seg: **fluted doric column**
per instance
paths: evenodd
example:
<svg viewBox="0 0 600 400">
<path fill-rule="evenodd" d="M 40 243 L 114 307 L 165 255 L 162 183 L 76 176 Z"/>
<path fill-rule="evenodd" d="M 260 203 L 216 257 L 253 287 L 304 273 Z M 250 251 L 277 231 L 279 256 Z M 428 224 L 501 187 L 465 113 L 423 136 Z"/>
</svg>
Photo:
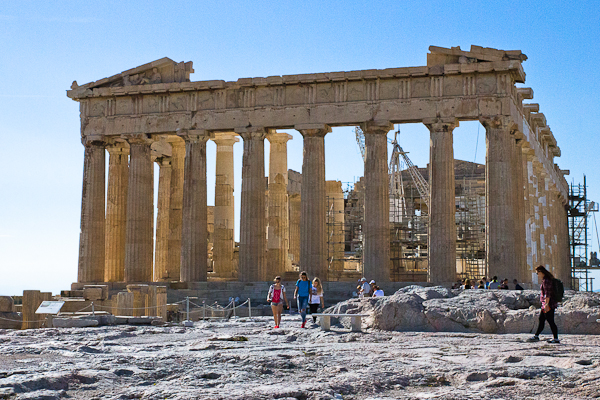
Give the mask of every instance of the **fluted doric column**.
<svg viewBox="0 0 600 400">
<path fill-rule="evenodd" d="M 128 190 L 128 177 L 129 169 L 128 165 L 129 149 L 127 143 L 116 143 L 107 147 L 109 155 L 109 166 L 107 196 L 106 219 L 106 242 L 105 263 L 104 282 L 124 282 L 125 258 L 126 228 L 127 194 Z"/>
<path fill-rule="evenodd" d="M 496 276 L 500 279 L 517 276 L 517 263 L 515 247 L 515 223 L 514 190 L 512 166 L 514 141 L 512 133 L 514 127 L 510 118 L 505 116 L 490 118 L 484 118 L 480 120 L 486 129 L 487 148 L 486 159 L 486 251 L 490 276 Z"/>
<path fill-rule="evenodd" d="M 541 255 L 540 236 L 542 220 L 540 216 L 540 209 L 538 200 L 539 194 L 537 169 L 535 166 L 536 162 L 534 156 L 530 154 L 527 158 L 528 160 L 527 166 L 528 170 L 529 180 L 530 209 L 531 217 L 532 253 L 532 282 L 535 282 L 537 275 L 533 275 L 537 266 L 541 264 Z"/>
<path fill-rule="evenodd" d="M 364 169 L 365 184 L 364 221 L 362 226 L 363 240 L 363 275 L 378 282 L 386 282 L 390 280 L 389 268 L 390 264 L 390 239 L 389 216 L 389 184 L 387 150 L 387 134 L 394 126 L 388 121 L 371 121 L 361 125 L 365 138 L 366 155 Z"/>
<path fill-rule="evenodd" d="M 170 198 L 169 203 L 170 210 L 169 217 L 169 246 L 167 266 L 168 281 L 180 281 L 181 251 L 182 218 L 183 198 L 185 150 L 185 141 L 179 137 L 173 135 L 169 137 L 169 141 L 172 150 L 171 161 Z"/>
<path fill-rule="evenodd" d="M 532 279 L 532 273 L 534 270 L 534 249 L 533 228 L 534 212 L 532 202 L 531 190 L 532 186 L 529 168 L 529 160 L 531 149 L 526 147 L 522 147 L 521 161 L 522 163 L 522 179 L 524 186 L 524 206 L 525 232 L 525 237 L 526 243 L 525 247 L 526 251 L 526 266 L 524 275 L 522 282 L 530 283 Z"/>
<path fill-rule="evenodd" d="M 218 276 L 226 278 L 234 278 L 237 276 L 233 261 L 235 243 L 234 238 L 235 221 L 234 210 L 234 168 L 233 145 L 240 140 L 233 132 L 221 132 L 215 134 L 214 141 L 217 147 L 216 152 L 216 172 L 214 216 L 213 270 Z"/>
<path fill-rule="evenodd" d="M 284 274 L 288 261 L 289 237 L 289 222 L 287 186 L 288 182 L 287 155 L 287 142 L 292 139 L 291 135 L 273 131 L 266 135 L 270 143 L 269 164 L 268 197 L 268 217 L 267 221 L 268 225 L 267 238 L 267 279 Z"/>
<path fill-rule="evenodd" d="M 550 271 L 549 260 L 549 251 L 548 247 L 549 243 L 548 229 L 549 225 L 547 203 L 548 199 L 547 192 L 547 176 L 543 169 L 543 164 L 538 164 L 538 201 L 540 218 L 539 222 L 540 234 L 540 264 L 544 266 Z"/>
<path fill-rule="evenodd" d="M 153 173 L 153 164 L 150 147 L 152 142 L 145 133 L 136 135 L 129 135 L 125 137 L 130 145 L 130 162 L 128 184 L 125 261 L 125 282 L 152 282 L 153 268 L 153 194 L 154 190 Z"/>
<path fill-rule="evenodd" d="M 236 133 L 240 134 L 243 139 L 244 153 L 243 151 L 240 233 L 238 279 L 243 282 L 264 281 L 266 277 L 266 221 L 265 217 L 266 199 L 265 193 L 266 189 L 264 162 L 264 139 L 267 132 L 261 128 L 236 129 Z"/>
<path fill-rule="evenodd" d="M 570 247 L 569 242 L 568 213 L 567 215 L 566 200 L 559 196 L 557 208 L 557 228 L 558 232 L 557 237 L 558 255 L 559 269 L 558 278 L 561 279 L 566 287 L 573 289 L 573 283 L 571 277 Z"/>
<path fill-rule="evenodd" d="M 328 273 L 326 239 L 326 201 L 325 168 L 324 136 L 332 130 L 329 126 L 320 124 L 295 126 L 302 135 L 304 139 L 303 150 L 302 180 L 301 195 L 300 247 L 300 268 L 308 273 L 310 279 L 317 276 L 323 281 L 328 281 Z"/>
<path fill-rule="evenodd" d="M 207 194 L 206 171 L 206 142 L 209 137 L 209 133 L 202 130 L 188 131 L 179 135 L 185 140 L 186 148 L 184 174 L 182 225 L 181 269 L 180 274 L 182 282 L 198 282 L 207 280 L 207 265 L 208 261 L 207 248 Z"/>
<path fill-rule="evenodd" d="M 511 284 L 514 278 L 521 282 L 525 282 L 529 276 L 529 272 L 527 266 L 527 251 L 526 228 L 525 205 L 525 188 L 523 174 L 522 140 L 513 140 L 512 149 L 513 149 L 512 160 L 512 165 L 514 193 L 513 202 L 515 217 L 515 249 L 517 269 L 517 274 L 514 276 L 507 276 Z"/>
<path fill-rule="evenodd" d="M 329 275 L 329 280 L 339 280 L 342 276 L 344 269 L 345 237 L 345 232 L 344 195 L 341 181 L 326 181 L 327 209 L 327 237 L 329 242 L 327 248 L 328 253 Z"/>
<path fill-rule="evenodd" d="M 78 282 L 102 282 L 104 278 L 105 254 L 105 143 L 99 138 L 86 137 L 81 141 L 85 147 L 82 198 L 78 271 Z"/>
<path fill-rule="evenodd" d="M 156 160 L 159 166 L 159 178 L 157 208 L 156 239 L 154 270 L 154 281 L 170 281 L 168 270 L 169 240 L 170 195 L 171 193 L 171 185 L 172 169 L 170 157 L 161 157 Z"/>
<path fill-rule="evenodd" d="M 456 257 L 455 180 L 453 146 L 453 129 L 458 126 L 458 121 L 453 119 L 446 121 L 439 119 L 424 122 L 430 131 L 429 187 L 430 191 L 428 237 L 428 281 L 438 283 L 449 283 L 456 281 Z"/>
</svg>

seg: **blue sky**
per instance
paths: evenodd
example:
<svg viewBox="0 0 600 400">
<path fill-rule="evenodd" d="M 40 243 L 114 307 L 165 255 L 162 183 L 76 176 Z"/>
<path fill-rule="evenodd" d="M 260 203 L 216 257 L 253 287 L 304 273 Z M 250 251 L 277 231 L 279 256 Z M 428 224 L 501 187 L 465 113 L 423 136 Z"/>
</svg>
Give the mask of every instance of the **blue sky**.
<svg viewBox="0 0 600 400">
<path fill-rule="evenodd" d="M 584 172 L 588 177 L 590 199 L 600 201 L 600 178 L 598 174 L 598 131 L 600 80 L 600 12 L 595 1 L 561 2 L 485 2 L 397 1 L 244 1 L 178 1 L 90 1 L 84 2 L 0 1 L 0 137 L 2 144 L 2 167 L 0 171 L 0 294 L 17 294 L 26 289 L 40 289 L 56 293 L 76 280 L 83 152 L 80 141 L 78 105 L 64 95 L 74 79 L 81 85 L 166 56 L 176 61 L 194 61 L 192 80 L 235 80 L 246 77 L 425 65 L 428 46 L 460 46 L 467 51 L 471 45 L 523 51 L 530 58 L 523 64 L 527 77 L 525 86 L 534 88 L 534 100 L 545 114 L 563 153 L 556 161 L 562 169 L 571 169 L 568 181 L 581 182 Z M 350 182 L 363 173 L 359 151 L 349 128 L 338 128 L 326 137 L 326 178 Z M 463 160 L 485 162 L 485 132 L 477 122 L 462 123 L 455 133 L 455 156 Z M 428 132 L 423 125 L 401 126 L 401 143 L 416 165 L 425 166 L 428 159 Z M 294 138 L 289 144 L 289 168 L 301 171 L 302 137 L 293 131 Z M 208 148 L 209 205 L 214 203 L 214 145 Z M 238 205 L 242 143 L 235 146 Z M 594 233 L 593 250 L 598 248 Z"/>
</svg>

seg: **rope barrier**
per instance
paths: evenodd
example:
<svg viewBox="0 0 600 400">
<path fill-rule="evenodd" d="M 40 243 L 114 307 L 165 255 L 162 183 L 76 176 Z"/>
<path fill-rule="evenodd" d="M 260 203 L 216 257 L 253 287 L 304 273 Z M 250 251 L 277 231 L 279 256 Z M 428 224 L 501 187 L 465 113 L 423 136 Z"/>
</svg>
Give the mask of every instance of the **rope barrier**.
<svg viewBox="0 0 600 400">
<path fill-rule="evenodd" d="M 116 306 L 112 307 L 100 305 L 94 305 L 94 307 L 103 308 L 110 310 L 114 309 L 123 310 L 138 310 L 153 309 L 167 307 L 166 303 L 165 305 L 146 307 L 139 307 L 135 308 L 123 307 L 118 307 Z"/>
<path fill-rule="evenodd" d="M 42 323 L 46 322 L 46 320 L 45 318 L 40 320 L 29 321 L 25 321 L 19 320 L 11 319 L 0 317 L 0 319 L 8 321 L 18 322 L 27 323 Z"/>
</svg>

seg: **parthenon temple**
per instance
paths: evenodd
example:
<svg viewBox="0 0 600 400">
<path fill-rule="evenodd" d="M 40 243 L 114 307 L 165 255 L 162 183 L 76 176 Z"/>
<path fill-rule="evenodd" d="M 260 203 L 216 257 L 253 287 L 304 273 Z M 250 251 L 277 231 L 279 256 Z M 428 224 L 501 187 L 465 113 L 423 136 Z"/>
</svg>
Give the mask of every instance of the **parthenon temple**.
<svg viewBox="0 0 600 400">
<path fill-rule="evenodd" d="M 524 53 L 472 46 L 470 51 L 430 46 L 426 66 L 308 74 L 191 82 L 192 62 L 177 62 L 164 58 L 85 85 L 74 83 L 66 95 L 80 104 L 81 138 L 85 149 L 78 274 L 78 284 L 170 282 L 184 289 L 187 284 L 214 280 L 259 282 L 303 270 L 326 281 L 353 280 L 363 275 L 378 282 L 417 281 L 448 285 L 462 277 L 496 276 L 532 283 L 536 265 L 545 265 L 568 286 L 571 280 L 567 214 L 568 184 L 554 159 L 561 152 L 538 104 L 523 102 L 533 99 L 533 89 L 516 86 L 525 82 Z M 399 204 L 392 191 L 387 138 L 395 124 L 423 123 L 430 131 L 430 155 L 427 169 L 414 169 L 424 180 L 427 190 L 402 206 L 404 218 L 395 217 Z M 364 136 L 364 176 L 349 190 L 344 191 L 341 182 L 325 180 L 325 136 L 337 126 L 358 127 Z M 454 159 L 453 131 L 461 121 L 479 121 L 485 129 L 487 150 L 485 166 Z M 287 170 L 287 142 L 293 137 L 281 130 L 296 129 L 303 137 L 302 172 Z M 240 220 L 234 219 L 234 146 L 243 146 Z M 216 145 L 216 175 L 214 206 L 207 206 L 207 142 L 211 139 Z M 154 162 L 159 166 L 157 204 L 154 204 Z M 461 210 L 471 207 L 467 214 L 478 222 L 465 226 Z M 481 190 L 472 196 L 465 194 L 467 180 Z M 265 172 L 265 139 L 269 141 L 269 170 Z M 407 214 L 421 216 L 421 222 L 407 223 Z M 401 171 L 408 186 L 413 185 L 407 171 Z M 233 234 L 239 222 L 239 244 Z"/>
</svg>

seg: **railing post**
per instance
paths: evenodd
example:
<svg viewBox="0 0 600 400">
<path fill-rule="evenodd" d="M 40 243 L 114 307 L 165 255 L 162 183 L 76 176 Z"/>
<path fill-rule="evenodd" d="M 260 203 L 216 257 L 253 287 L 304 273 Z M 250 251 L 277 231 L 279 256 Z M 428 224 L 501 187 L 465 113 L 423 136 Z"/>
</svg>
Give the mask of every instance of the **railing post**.
<svg viewBox="0 0 600 400">
<path fill-rule="evenodd" d="M 248 317 L 250 318 L 252 317 L 251 312 L 251 300 L 252 299 L 248 298 Z"/>
</svg>

